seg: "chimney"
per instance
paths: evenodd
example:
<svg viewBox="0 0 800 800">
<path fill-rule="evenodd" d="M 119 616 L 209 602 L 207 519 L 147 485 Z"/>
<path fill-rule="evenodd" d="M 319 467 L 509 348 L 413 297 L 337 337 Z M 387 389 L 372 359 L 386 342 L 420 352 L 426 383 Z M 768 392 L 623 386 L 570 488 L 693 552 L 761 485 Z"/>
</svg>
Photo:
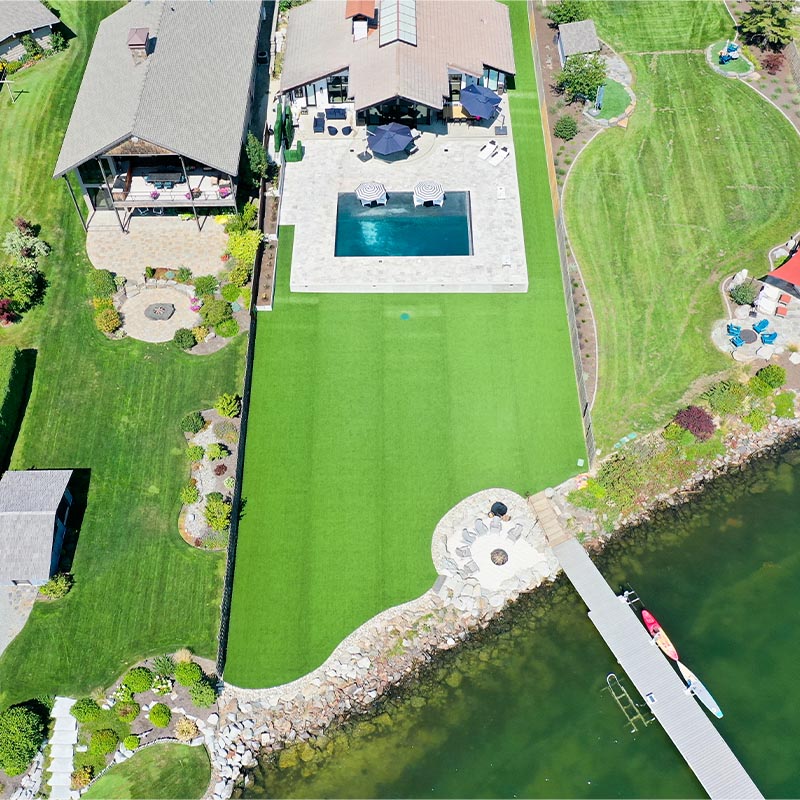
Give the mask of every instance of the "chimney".
<svg viewBox="0 0 800 800">
<path fill-rule="evenodd" d="M 145 61 L 148 55 L 149 39 L 149 29 L 145 28 L 132 28 L 129 32 L 127 41 L 128 47 L 134 62 L 137 65 Z"/>
</svg>

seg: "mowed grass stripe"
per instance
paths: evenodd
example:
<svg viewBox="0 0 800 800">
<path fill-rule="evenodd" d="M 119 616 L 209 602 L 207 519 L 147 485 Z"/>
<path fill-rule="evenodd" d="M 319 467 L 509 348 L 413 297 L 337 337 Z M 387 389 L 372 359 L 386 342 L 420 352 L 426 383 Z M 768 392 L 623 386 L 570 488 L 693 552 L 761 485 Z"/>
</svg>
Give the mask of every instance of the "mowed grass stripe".
<svg viewBox="0 0 800 800">
<path fill-rule="evenodd" d="M 694 379 L 730 366 L 730 360 L 714 349 L 709 338 L 711 323 L 723 313 L 717 285 L 724 275 L 745 267 L 757 277 L 767 271 L 766 250 L 792 230 L 800 211 L 797 176 L 786 167 L 800 159 L 800 139 L 786 119 L 743 84 L 715 75 L 698 54 L 629 58 L 636 74 L 637 108 L 627 131 L 611 130 L 596 138 L 577 161 L 566 186 L 565 211 L 570 241 L 586 279 L 597 318 L 600 342 L 600 384 L 593 415 L 600 446 L 606 447 L 631 430 L 643 431 L 665 420 Z"/>
<path fill-rule="evenodd" d="M 524 3 L 511 4 L 520 93 L 511 93 L 531 292 L 518 295 L 319 295 L 289 293 L 293 228 L 281 230 L 276 311 L 259 315 L 243 488 L 245 514 L 240 527 L 225 678 L 238 686 L 267 686 L 295 679 L 320 665 L 344 636 L 385 608 L 415 598 L 430 588 L 435 578 L 430 552 L 432 530 L 446 511 L 469 494 L 495 485 L 530 492 L 558 482 L 577 470 L 577 459 L 585 456 L 574 375 Z"/>
</svg>

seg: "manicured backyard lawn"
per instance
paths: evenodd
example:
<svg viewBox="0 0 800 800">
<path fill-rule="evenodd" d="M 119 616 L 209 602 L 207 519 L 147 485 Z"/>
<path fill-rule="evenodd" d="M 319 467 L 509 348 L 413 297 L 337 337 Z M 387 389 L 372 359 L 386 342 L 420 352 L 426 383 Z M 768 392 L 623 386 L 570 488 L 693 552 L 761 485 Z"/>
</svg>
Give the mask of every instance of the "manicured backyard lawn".
<svg viewBox="0 0 800 800">
<path fill-rule="evenodd" d="M 789 123 L 747 86 L 712 72 L 701 53 L 628 57 L 636 76 L 637 109 L 626 132 L 616 128 L 596 137 L 576 161 L 566 187 L 564 207 L 570 241 L 584 273 L 598 322 L 600 347 L 599 389 L 593 415 L 599 446 L 606 448 L 627 432 L 644 430 L 666 419 L 695 378 L 732 366 L 730 361 L 709 344 L 710 323 L 722 313 L 718 285 L 722 277 L 746 266 L 756 277 L 767 271 L 766 250 L 796 229 L 800 210 L 797 175 L 792 166 L 800 162 L 800 139 Z M 653 19 L 649 27 L 658 28 L 679 22 L 688 3 L 673 3 L 675 21 Z M 633 13 L 630 18 L 631 40 L 638 41 L 643 34 Z M 621 20 L 616 20 L 615 37 L 622 37 Z M 601 23 L 600 36 L 608 35 Z"/>
<path fill-rule="evenodd" d="M 496 485 L 522 492 L 540 490 L 578 471 L 577 462 L 585 454 L 561 280 L 524 3 L 511 3 L 517 67 L 517 93 L 511 95 L 514 142 L 520 173 L 531 291 L 526 294 L 464 295 L 340 295 L 290 294 L 288 290 L 293 229 L 281 230 L 276 311 L 259 316 L 243 488 L 246 508 L 240 529 L 225 679 L 239 686 L 266 686 L 292 680 L 318 666 L 347 634 L 381 610 L 424 593 L 436 579 L 430 553 L 432 531 L 445 512 L 468 494 Z"/>
<path fill-rule="evenodd" d="M 605 89 L 602 108 L 597 117 L 604 119 L 609 119 L 622 115 L 631 101 L 623 85 L 609 78 L 605 84 Z"/>
<path fill-rule="evenodd" d="M 24 91 L 12 108 L 7 90 L 0 93 L 0 234 L 20 214 L 42 225 L 42 236 L 53 245 L 53 253 L 43 262 L 50 283 L 43 306 L 29 314 L 24 322 L 0 333 L 0 341 L 37 349 L 33 389 L 11 468 L 74 468 L 82 471 L 81 480 L 88 480 L 88 503 L 74 559 L 75 588 L 65 600 L 36 606 L 28 623 L 0 660 L 0 705 L 44 694 L 79 694 L 112 681 L 127 665 L 147 654 L 171 651 L 184 643 L 207 657 L 215 655 L 224 557 L 188 549 L 177 533 L 178 490 L 186 475 L 184 442 L 177 423 L 186 411 L 209 406 L 220 391 L 239 387 L 243 365 L 243 340 L 212 357 L 197 358 L 179 352 L 171 345 L 148 345 L 131 340 L 111 343 L 95 331 L 86 297 L 87 264 L 83 233 L 63 182 L 50 179 L 96 26 L 119 3 L 58 3 L 67 25 L 76 33 L 68 51 L 15 76 L 15 89 Z"/>
<path fill-rule="evenodd" d="M 202 797 L 208 785 L 211 773 L 209 759 L 205 748 L 171 743 L 166 743 L 144 748 L 127 761 L 115 766 L 94 784 L 84 796 L 88 800 L 191 800 Z"/>
</svg>

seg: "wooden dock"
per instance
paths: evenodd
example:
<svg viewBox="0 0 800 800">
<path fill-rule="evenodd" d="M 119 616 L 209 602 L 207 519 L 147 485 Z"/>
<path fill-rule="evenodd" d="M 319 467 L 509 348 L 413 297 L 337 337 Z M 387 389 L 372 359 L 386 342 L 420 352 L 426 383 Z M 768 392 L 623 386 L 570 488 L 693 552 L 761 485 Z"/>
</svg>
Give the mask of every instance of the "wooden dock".
<svg viewBox="0 0 800 800">
<path fill-rule="evenodd" d="M 544 529 L 553 550 L 568 577 L 588 608 L 590 618 L 617 660 L 711 798 L 760 798 L 764 797 L 733 753 L 696 699 L 687 693 L 686 686 L 670 662 L 654 644 L 652 639 L 632 609 L 613 592 L 582 546 L 564 529 L 551 503 L 542 493 L 529 500 Z"/>
</svg>

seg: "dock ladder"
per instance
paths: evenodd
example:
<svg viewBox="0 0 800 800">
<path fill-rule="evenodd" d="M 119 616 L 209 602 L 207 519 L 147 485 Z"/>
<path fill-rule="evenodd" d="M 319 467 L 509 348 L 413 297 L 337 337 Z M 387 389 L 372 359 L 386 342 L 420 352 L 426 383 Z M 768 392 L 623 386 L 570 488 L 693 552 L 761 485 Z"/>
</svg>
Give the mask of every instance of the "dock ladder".
<svg viewBox="0 0 800 800">
<path fill-rule="evenodd" d="M 620 682 L 615 673 L 609 673 L 606 678 L 607 688 L 619 707 L 625 715 L 631 727 L 631 733 L 635 733 L 639 730 L 636 725 L 637 721 L 645 727 L 655 720 L 651 713 L 646 717 L 635 703 L 626 689 Z"/>
</svg>

